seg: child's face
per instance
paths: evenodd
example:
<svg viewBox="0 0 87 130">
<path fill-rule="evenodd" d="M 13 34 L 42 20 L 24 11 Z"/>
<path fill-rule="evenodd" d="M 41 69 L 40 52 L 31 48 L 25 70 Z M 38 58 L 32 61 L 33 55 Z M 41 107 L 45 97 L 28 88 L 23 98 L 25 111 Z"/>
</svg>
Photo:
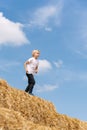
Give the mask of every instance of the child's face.
<svg viewBox="0 0 87 130">
<path fill-rule="evenodd" d="M 40 54 L 41 53 L 37 51 L 36 53 L 35 51 L 34 57 L 37 58 L 38 58 Z"/>
</svg>

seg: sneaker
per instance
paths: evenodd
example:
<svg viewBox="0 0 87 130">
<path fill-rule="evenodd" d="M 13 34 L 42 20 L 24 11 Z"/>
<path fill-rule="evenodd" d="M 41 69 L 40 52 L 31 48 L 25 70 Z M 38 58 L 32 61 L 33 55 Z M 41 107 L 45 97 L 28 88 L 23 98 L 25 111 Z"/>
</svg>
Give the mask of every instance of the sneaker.
<svg viewBox="0 0 87 130">
<path fill-rule="evenodd" d="M 32 93 L 28 93 L 33 96 L 35 95 Z"/>
</svg>

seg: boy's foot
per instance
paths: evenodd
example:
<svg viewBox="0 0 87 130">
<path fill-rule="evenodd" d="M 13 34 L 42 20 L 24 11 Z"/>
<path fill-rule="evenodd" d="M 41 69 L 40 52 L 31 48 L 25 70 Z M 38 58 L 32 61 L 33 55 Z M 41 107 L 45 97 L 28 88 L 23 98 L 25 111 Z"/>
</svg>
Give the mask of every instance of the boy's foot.
<svg viewBox="0 0 87 130">
<path fill-rule="evenodd" d="M 28 93 L 33 96 L 35 95 L 32 93 Z"/>
</svg>

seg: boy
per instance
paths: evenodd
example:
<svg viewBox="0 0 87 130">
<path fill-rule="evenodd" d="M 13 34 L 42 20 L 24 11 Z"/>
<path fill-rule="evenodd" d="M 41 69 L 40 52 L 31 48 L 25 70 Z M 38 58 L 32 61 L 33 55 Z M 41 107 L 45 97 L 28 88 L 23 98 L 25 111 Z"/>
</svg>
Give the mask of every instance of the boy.
<svg viewBox="0 0 87 130">
<path fill-rule="evenodd" d="M 38 72 L 38 69 L 39 61 L 37 60 L 40 54 L 40 51 L 38 50 L 33 50 L 32 53 L 32 57 L 27 60 L 24 64 L 25 72 L 26 70 L 26 75 L 28 79 L 28 85 L 25 90 L 25 92 L 29 92 L 29 94 L 34 95 L 32 94 L 33 88 L 35 84 L 34 74 Z"/>
</svg>

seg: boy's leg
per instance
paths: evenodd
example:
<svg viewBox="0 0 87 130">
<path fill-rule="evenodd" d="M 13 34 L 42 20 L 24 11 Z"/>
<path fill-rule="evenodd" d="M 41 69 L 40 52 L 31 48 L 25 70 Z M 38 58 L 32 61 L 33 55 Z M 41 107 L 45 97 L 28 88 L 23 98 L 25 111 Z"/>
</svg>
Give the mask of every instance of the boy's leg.
<svg viewBox="0 0 87 130">
<path fill-rule="evenodd" d="M 31 74 L 29 74 L 29 93 L 32 93 L 34 85 L 35 85 L 35 80 L 33 75 Z"/>
<path fill-rule="evenodd" d="M 26 72 L 26 75 L 28 79 L 28 85 L 25 90 L 27 92 L 32 93 L 34 85 L 35 85 L 35 80 L 33 75 L 31 74 L 27 74 Z"/>
<path fill-rule="evenodd" d="M 28 84 L 25 90 L 25 92 L 28 92 L 29 90 L 29 74 L 26 73 L 26 75 L 28 79 Z"/>
<path fill-rule="evenodd" d="M 28 85 L 25 90 L 25 92 L 28 92 L 29 90 L 29 85 Z"/>
</svg>

